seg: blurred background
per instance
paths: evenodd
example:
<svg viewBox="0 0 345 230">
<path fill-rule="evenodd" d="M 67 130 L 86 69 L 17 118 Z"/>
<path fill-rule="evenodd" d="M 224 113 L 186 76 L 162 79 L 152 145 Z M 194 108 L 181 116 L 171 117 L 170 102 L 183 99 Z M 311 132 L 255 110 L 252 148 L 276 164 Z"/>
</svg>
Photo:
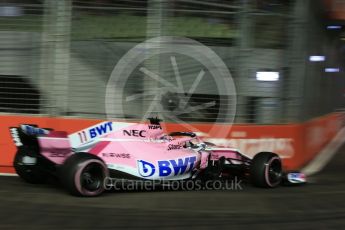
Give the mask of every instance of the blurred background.
<svg viewBox="0 0 345 230">
<path fill-rule="evenodd" d="M 1 229 L 18 228 L 70 229 L 133 228 L 189 228 L 208 229 L 233 226 L 248 229 L 345 229 L 345 180 L 344 175 L 345 141 L 344 117 L 342 112 L 345 105 L 345 0 L 76 0 L 0 0 L 0 175 L 14 175 L 13 162 L 16 150 L 8 129 L 23 123 L 33 124 L 74 133 L 110 117 L 116 119 L 141 120 L 148 115 L 160 115 L 174 131 L 180 131 L 193 125 L 205 135 L 205 139 L 218 145 L 238 148 L 242 152 L 252 156 L 261 151 L 271 151 L 279 154 L 287 170 L 301 169 L 308 175 L 308 185 L 299 187 L 282 187 L 267 190 L 247 186 L 241 191 L 224 190 L 185 192 L 135 192 L 123 191 L 88 200 L 68 196 L 57 187 L 25 184 L 16 177 L 0 176 Z M 129 75 L 120 75 L 114 90 L 120 97 L 110 101 L 115 109 L 111 114 L 107 113 L 106 89 L 114 73 L 114 68 L 127 52 L 142 42 L 161 36 L 183 37 L 197 41 L 218 55 L 231 73 L 231 77 L 213 75 L 212 70 L 187 54 L 167 53 L 150 57 L 131 71 Z M 230 133 L 220 136 L 222 128 L 230 128 L 228 114 L 235 119 Z M 233 81 L 235 88 L 220 90 Z M 178 47 L 178 39 L 171 42 Z M 206 134 L 211 128 L 217 132 Z M 184 90 L 175 90 L 179 85 Z"/>
<path fill-rule="evenodd" d="M 344 74 L 345 42 L 345 12 L 344 1 L 307 0 L 161 0 L 0 0 L 0 113 L 39 114 L 58 116 L 71 116 L 105 119 L 105 89 L 115 65 L 132 47 L 150 38 L 161 36 L 179 36 L 193 39 L 212 49 L 223 61 L 230 71 L 236 87 L 237 101 L 235 123 L 275 124 L 300 122 L 344 108 L 345 82 Z M 192 94 L 169 91 L 158 99 L 161 107 L 151 112 L 156 113 L 173 113 L 179 120 L 205 122 L 220 121 L 221 108 L 233 101 L 222 101 L 222 95 L 217 89 L 214 78 L 206 75 L 195 88 Z M 201 67 L 199 63 L 185 56 L 181 55 L 175 57 L 185 90 L 191 88 Z M 125 82 L 123 94 L 128 95 L 146 95 L 156 83 L 145 84 L 149 79 L 137 70 L 130 76 L 123 77 Z M 147 102 L 154 99 L 143 96 L 135 99 L 119 102 L 126 106 L 122 114 L 113 114 L 114 118 L 140 119 L 146 112 Z M 154 67 L 153 72 L 175 85 L 174 71 L 168 57 L 161 56 L 145 63 Z M 187 113 L 175 112 L 181 110 L 180 103 L 182 97 L 189 97 L 188 104 L 192 109 Z"/>
</svg>

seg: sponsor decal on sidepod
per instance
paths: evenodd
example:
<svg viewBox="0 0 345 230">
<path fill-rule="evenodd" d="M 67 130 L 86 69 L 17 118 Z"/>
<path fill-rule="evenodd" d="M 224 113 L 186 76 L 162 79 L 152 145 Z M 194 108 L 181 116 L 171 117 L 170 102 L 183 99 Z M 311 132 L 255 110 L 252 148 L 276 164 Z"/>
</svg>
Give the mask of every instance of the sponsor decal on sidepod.
<svg viewBox="0 0 345 230">
<path fill-rule="evenodd" d="M 192 157 L 181 158 L 174 160 L 164 160 L 158 161 L 158 168 L 157 166 L 159 178 L 160 177 L 164 177 L 180 175 L 190 172 L 193 168 L 196 161 L 196 157 L 192 155 Z M 138 165 L 138 169 L 139 173 L 142 177 L 150 177 L 154 175 L 156 171 L 156 169 L 155 165 L 149 162 L 143 160 L 139 160 L 137 161 Z"/>
</svg>

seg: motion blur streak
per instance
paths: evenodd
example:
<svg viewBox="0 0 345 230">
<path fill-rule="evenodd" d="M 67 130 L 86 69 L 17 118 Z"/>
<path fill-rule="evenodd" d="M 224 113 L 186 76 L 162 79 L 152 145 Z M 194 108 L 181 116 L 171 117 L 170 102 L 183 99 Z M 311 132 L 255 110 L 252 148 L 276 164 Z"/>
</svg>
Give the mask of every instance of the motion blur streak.
<svg viewBox="0 0 345 230">
<path fill-rule="evenodd" d="M 65 195 L 55 181 L 45 186 L 25 184 L 17 177 L 0 176 L 0 229 L 18 228 L 22 229 L 131 228 L 208 229 L 212 228 L 299 229 L 345 229 L 345 180 L 343 171 L 345 164 L 345 148 L 342 144 L 345 108 L 345 0 L 115 0 L 0 0 L 0 173 L 14 173 L 13 164 L 16 140 L 11 140 L 9 128 L 23 124 L 36 124 L 40 127 L 66 131 L 70 134 L 109 119 L 116 121 L 142 121 L 153 115 L 161 118 L 167 131 L 194 131 L 205 140 L 229 147 L 234 147 L 251 157 L 261 151 L 274 151 L 282 158 L 284 169 L 291 170 L 301 169 L 312 162 L 305 170 L 311 175 L 306 186 L 260 190 L 246 185 L 242 191 L 197 191 L 117 192 L 93 199 L 80 199 Z M 137 63 L 127 60 L 126 76 L 121 74 L 114 87 L 115 97 L 106 102 L 106 89 L 114 69 L 132 48 L 144 59 Z M 151 41 L 161 41 L 168 37 L 166 52 L 162 52 L 162 43 L 148 44 L 154 49 L 136 45 Z M 199 60 L 209 63 L 222 63 L 222 68 L 210 68 Z M 202 46 L 213 53 L 213 58 L 197 51 Z M 233 81 L 235 90 L 228 90 L 229 78 Z M 187 40 L 196 42 L 184 50 Z M 220 130 L 225 128 L 231 130 L 222 136 Z M 107 115 L 109 105 L 116 108 Z M 234 117 L 230 123 L 228 117 Z"/>
</svg>

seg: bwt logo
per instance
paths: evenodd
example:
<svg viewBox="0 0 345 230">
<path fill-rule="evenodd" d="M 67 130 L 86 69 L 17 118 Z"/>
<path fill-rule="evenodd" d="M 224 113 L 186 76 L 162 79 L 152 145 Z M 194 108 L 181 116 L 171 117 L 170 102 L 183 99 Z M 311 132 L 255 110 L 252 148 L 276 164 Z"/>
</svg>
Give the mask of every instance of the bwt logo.
<svg viewBox="0 0 345 230">
<path fill-rule="evenodd" d="M 196 157 L 194 156 L 192 157 L 180 158 L 176 160 L 166 160 L 158 161 L 158 171 L 159 177 L 167 177 L 172 175 L 174 176 L 181 175 L 187 173 L 189 173 L 193 168 L 196 161 Z M 155 166 L 152 163 L 141 160 L 138 160 L 138 170 L 140 175 L 144 177 L 148 177 L 153 176 L 156 170 Z"/>
<path fill-rule="evenodd" d="M 152 164 L 148 162 L 141 160 L 139 160 L 137 161 L 138 165 L 138 170 L 140 175 L 144 177 L 148 177 L 152 176 L 155 172 L 155 166 Z"/>
<path fill-rule="evenodd" d="M 94 128 L 91 128 L 89 131 L 90 137 L 93 138 L 99 136 L 100 136 L 109 132 L 113 130 L 112 124 L 113 126 L 112 122 L 108 122 L 103 124 L 102 124 Z"/>
<path fill-rule="evenodd" d="M 144 133 L 146 133 L 146 131 L 144 130 L 123 130 L 123 133 L 126 137 L 126 135 L 128 136 L 141 137 L 145 137 Z"/>
</svg>

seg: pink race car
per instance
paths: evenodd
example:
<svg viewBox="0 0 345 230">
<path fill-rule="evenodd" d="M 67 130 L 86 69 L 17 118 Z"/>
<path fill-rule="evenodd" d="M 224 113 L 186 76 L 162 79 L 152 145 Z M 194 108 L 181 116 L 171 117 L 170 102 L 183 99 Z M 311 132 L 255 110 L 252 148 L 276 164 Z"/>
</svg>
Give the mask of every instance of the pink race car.
<svg viewBox="0 0 345 230">
<path fill-rule="evenodd" d="M 277 154 L 269 152 L 260 152 L 252 158 L 242 153 L 237 149 L 218 147 L 210 143 L 204 142 L 192 132 L 175 132 L 165 135 L 158 119 L 151 118 L 149 124 L 143 124 L 116 122 L 103 122 L 80 131 L 69 135 L 65 132 L 42 128 L 32 125 L 20 125 L 20 127 L 11 127 L 10 132 L 14 142 L 18 149 L 14 161 L 14 166 L 17 173 L 24 180 L 31 183 L 40 183 L 45 181 L 48 175 L 52 175 L 59 178 L 67 190 L 74 195 L 83 196 L 96 196 L 105 191 L 105 182 L 108 178 L 136 180 L 164 181 L 171 180 L 198 180 L 203 181 L 219 179 L 228 180 L 238 176 L 244 180 L 250 180 L 255 186 L 272 188 L 280 185 L 284 180 L 292 184 L 298 184 L 306 182 L 303 174 L 298 172 L 290 173 L 283 173 L 281 159 Z"/>
</svg>

